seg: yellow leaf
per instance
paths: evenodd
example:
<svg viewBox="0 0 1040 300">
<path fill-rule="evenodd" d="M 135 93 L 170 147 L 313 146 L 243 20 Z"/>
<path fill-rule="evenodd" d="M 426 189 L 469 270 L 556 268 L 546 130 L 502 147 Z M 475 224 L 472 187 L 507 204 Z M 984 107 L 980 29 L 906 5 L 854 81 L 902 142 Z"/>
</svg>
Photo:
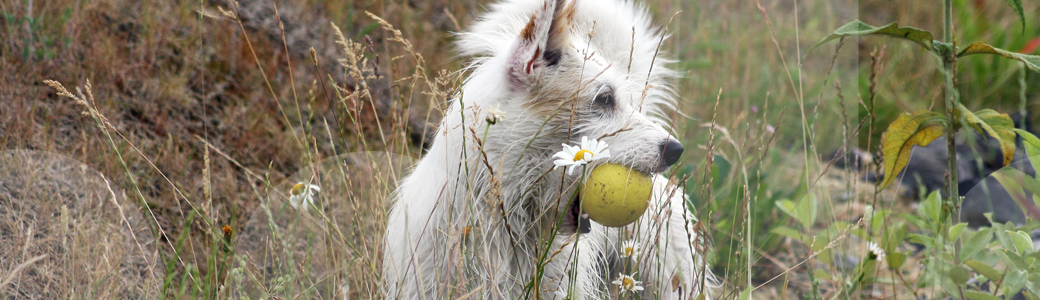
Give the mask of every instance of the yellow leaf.
<svg viewBox="0 0 1040 300">
<path fill-rule="evenodd" d="M 1002 114 L 990 109 L 984 109 L 974 113 L 971 112 L 962 105 L 958 105 L 958 109 L 963 117 L 965 122 L 974 128 L 981 134 L 988 134 L 989 136 L 998 140 L 1003 156 L 1003 165 L 1006 166 L 1012 162 L 1016 149 L 1015 140 L 1016 136 L 1013 120 L 1006 114 Z"/>
<path fill-rule="evenodd" d="M 884 160 L 884 178 L 879 189 L 884 189 L 896 179 L 907 164 L 913 145 L 926 146 L 943 134 L 943 127 L 937 124 L 926 124 L 922 126 L 922 119 L 932 114 L 926 111 L 913 114 L 906 113 L 899 116 L 888 128 L 882 137 L 882 149 Z"/>
</svg>

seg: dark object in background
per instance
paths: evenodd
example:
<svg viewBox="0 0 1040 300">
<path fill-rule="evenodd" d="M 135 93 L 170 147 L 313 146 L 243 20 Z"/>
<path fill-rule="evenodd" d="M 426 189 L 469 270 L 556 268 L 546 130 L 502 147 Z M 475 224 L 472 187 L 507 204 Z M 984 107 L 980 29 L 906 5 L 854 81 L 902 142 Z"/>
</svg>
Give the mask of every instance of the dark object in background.
<svg viewBox="0 0 1040 300">
<path fill-rule="evenodd" d="M 920 195 L 943 190 L 945 184 L 947 169 L 947 161 L 949 154 L 945 137 L 941 137 L 924 147 L 915 147 L 905 168 L 899 175 L 898 181 L 908 189 L 903 193 L 904 198 L 919 199 Z M 958 181 L 977 179 L 978 174 L 977 169 L 973 167 L 971 159 L 962 154 L 959 147 L 955 154 L 957 163 Z M 883 175 L 878 178 L 883 180 Z"/>
<path fill-rule="evenodd" d="M 967 127 L 959 132 L 954 154 L 957 160 L 958 184 L 959 194 L 964 197 L 961 207 L 960 220 L 974 227 L 989 226 L 990 222 L 984 215 L 991 212 L 993 221 L 1003 223 L 1012 222 L 1022 226 L 1026 220 L 1026 216 L 1019 205 L 996 179 L 989 176 L 994 172 L 1003 168 L 1003 154 L 996 139 L 988 135 L 981 134 Z M 916 199 L 931 192 L 943 190 L 947 174 L 948 145 L 944 136 L 923 147 L 915 147 L 907 164 L 897 181 L 907 188 L 902 197 Z M 864 173 L 867 181 L 877 182 L 883 178 L 873 173 L 873 156 L 868 152 L 856 149 L 844 153 L 836 151 L 828 155 L 828 162 L 835 166 Z M 1012 164 L 1008 167 L 1017 169 L 1030 176 L 1036 177 L 1036 172 L 1026 155 L 1021 138 L 1016 138 L 1016 152 Z M 1023 123 L 1023 119 L 1015 113 L 1012 118 L 1018 128 L 1025 128 L 1036 136 L 1039 131 Z M 1032 200 L 1032 194 L 1026 191 L 1027 199 Z"/>
<path fill-rule="evenodd" d="M 1012 222 L 1020 226 L 1025 224 L 1026 218 L 1018 204 L 996 178 L 988 177 L 982 180 L 974 179 L 967 181 L 963 181 L 959 184 L 959 188 L 964 198 L 961 205 L 961 213 L 960 220 L 974 228 L 991 225 L 989 221 L 984 214 L 992 212 L 992 220 L 999 223 Z M 1032 194 L 1026 191 L 1026 198 L 1032 202 Z"/>
<path fill-rule="evenodd" d="M 968 159 L 978 178 L 984 178 L 990 175 L 991 173 L 1004 167 L 1003 164 L 1004 156 L 1000 148 L 999 141 L 988 134 L 983 135 L 970 128 L 966 128 L 969 130 L 961 131 L 969 134 L 961 134 L 958 138 L 958 143 L 956 151 L 963 157 Z M 1036 128 L 1031 128 L 1030 124 L 1025 122 L 1019 113 L 1011 114 L 1011 116 L 1016 128 L 1027 128 L 1025 129 L 1036 136 L 1039 132 Z M 1016 152 L 1014 153 L 1013 162 L 1025 159 L 1027 155 L 1024 150 L 1022 137 L 1015 137 Z M 1036 173 L 1030 164 L 1025 164 L 1015 168 L 1032 175 Z"/>
<path fill-rule="evenodd" d="M 924 147 L 915 147 L 907 164 L 897 181 L 907 188 L 902 196 L 911 199 L 919 199 L 921 195 L 943 190 L 947 174 L 946 161 L 948 157 L 946 137 L 941 137 Z M 996 139 L 988 135 L 981 135 L 969 126 L 959 131 L 955 152 L 958 168 L 958 181 L 964 184 L 981 182 L 981 178 L 985 178 L 995 171 L 1003 167 L 1003 155 Z M 874 174 L 866 162 L 874 162 L 873 156 L 868 152 L 856 148 L 843 155 L 838 151 L 833 152 L 826 158 L 834 161 L 833 165 L 851 170 L 865 172 L 867 181 L 876 182 L 884 178 Z M 1017 128 L 1025 128 L 1036 136 L 1040 131 L 1025 122 L 1019 114 L 1015 113 L 1011 117 Z M 1016 138 L 1016 150 L 1014 161 L 1019 161 L 1026 158 L 1021 138 Z M 1035 177 L 1036 172 L 1029 163 L 1015 165 L 1017 169 Z M 969 189 L 959 188 L 960 194 L 964 195 Z"/>
</svg>

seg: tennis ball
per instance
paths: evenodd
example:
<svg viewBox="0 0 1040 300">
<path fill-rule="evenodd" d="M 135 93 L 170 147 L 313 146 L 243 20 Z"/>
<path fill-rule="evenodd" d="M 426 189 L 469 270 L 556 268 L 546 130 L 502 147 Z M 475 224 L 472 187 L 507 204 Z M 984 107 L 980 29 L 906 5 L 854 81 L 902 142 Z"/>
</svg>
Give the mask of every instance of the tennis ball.
<svg viewBox="0 0 1040 300">
<path fill-rule="evenodd" d="M 613 164 L 603 164 L 593 169 L 581 187 L 580 192 L 582 210 L 594 221 L 608 227 L 620 227 L 630 224 L 635 221 L 643 214 L 647 207 L 652 193 L 653 185 L 649 175 L 621 165 Z"/>
</svg>

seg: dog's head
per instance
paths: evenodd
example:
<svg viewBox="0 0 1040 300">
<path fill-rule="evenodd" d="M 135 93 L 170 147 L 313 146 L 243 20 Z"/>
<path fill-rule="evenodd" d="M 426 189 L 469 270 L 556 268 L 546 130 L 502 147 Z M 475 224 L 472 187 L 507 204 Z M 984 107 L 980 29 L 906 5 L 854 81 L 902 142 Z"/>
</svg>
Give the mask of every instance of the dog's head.
<svg viewBox="0 0 1040 300">
<path fill-rule="evenodd" d="M 475 57 L 464 93 L 486 101 L 477 105 L 497 106 L 512 115 L 502 129 L 514 132 L 515 139 L 524 142 L 532 138 L 536 140 L 530 146 L 557 149 L 561 143 L 575 144 L 583 135 L 607 142 L 612 156 L 609 161 L 629 166 L 647 173 L 660 172 L 677 162 L 683 150 L 682 146 L 663 126 L 662 112 L 675 107 L 669 82 L 677 73 L 665 67 L 670 61 L 658 55 L 658 49 L 663 38 L 659 28 L 652 26 L 644 9 L 626 1 L 534 0 L 530 1 L 510 1 L 496 5 L 488 15 L 460 37 L 458 44 L 462 54 Z"/>
</svg>

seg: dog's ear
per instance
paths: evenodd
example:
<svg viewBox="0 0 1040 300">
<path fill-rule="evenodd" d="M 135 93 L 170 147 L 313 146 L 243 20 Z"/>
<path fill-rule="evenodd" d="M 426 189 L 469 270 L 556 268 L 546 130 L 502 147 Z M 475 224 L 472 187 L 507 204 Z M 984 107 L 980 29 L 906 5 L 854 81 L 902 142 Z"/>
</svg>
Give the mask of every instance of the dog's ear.
<svg viewBox="0 0 1040 300">
<path fill-rule="evenodd" d="M 567 38 L 571 20 L 574 14 L 574 0 L 544 0 L 541 6 L 530 17 L 529 21 L 520 33 L 516 44 L 509 59 L 508 76 L 513 89 L 518 90 L 526 89 L 535 82 L 545 68 L 557 65 L 561 60 L 563 53 L 563 49 L 568 43 Z"/>
</svg>

